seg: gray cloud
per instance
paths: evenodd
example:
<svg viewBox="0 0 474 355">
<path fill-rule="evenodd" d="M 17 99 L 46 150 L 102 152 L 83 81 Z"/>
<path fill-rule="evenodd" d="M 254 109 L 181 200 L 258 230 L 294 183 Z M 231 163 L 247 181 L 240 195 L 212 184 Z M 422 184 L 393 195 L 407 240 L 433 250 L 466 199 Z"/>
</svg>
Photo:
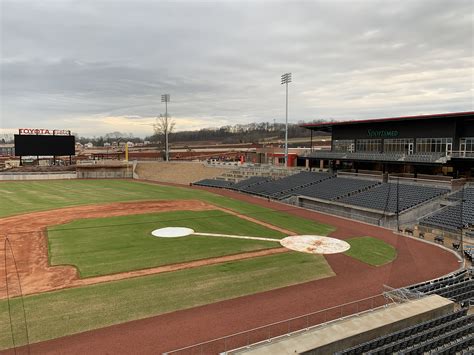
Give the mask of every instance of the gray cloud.
<svg viewBox="0 0 474 355">
<path fill-rule="evenodd" d="M 181 129 L 260 121 L 282 121 L 284 113 L 284 91 L 278 80 L 282 73 L 292 71 L 294 80 L 290 88 L 290 118 L 293 122 L 318 118 L 346 119 L 453 111 L 473 110 L 473 3 L 469 0 L 416 0 L 405 2 L 386 0 L 348 1 L 230 1 L 208 2 L 183 1 L 173 2 L 143 1 L 22 1 L 2 0 L 1 5 L 1 109 L 0 128 L 13 128 L 21 126 L 43 126 L 74 129 L 83 135 L 105 133 L 119 128 L 141 135 L 149 133 L 153 117 L 164 111 L 160 98 L 161 93 L 170 92 L 172 101 L 169 109 Z"/>
</svg>

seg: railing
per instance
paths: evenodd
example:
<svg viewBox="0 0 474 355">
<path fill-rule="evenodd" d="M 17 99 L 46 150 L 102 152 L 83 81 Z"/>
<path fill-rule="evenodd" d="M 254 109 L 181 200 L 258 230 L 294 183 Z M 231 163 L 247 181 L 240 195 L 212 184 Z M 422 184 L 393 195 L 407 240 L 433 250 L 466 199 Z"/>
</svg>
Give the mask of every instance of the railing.
<svg viewBox="0 0 474 355">
<path fill-rule="evenodd" d="M 255 328 L 197 344 L 189 346 L 163 353 L 163 355 L 214 354 L 226 354 L 231 350 L 266 342 L 269 343 L 279 337 L 289 335 L 298 332 L 307 331 L 345 317 L 357 315 L 387 306 L 391 301 L 382 294 L 374 296 L 318 311 L 278 322 Z"/>
<path fill-rule="evenodd" d="M 344 152 L 322 151 L 314 151 L 312 152 L 306 151 L 303 156 L 324 159 L 349 159 L 362 160 L 385 161 L 397 161 L 404 162 L 402 161 L 433 163 L 444 163 L 448 157 L 443 153 L 416 153 L 412 154 L 396 153 L 370 152 Z"/>
<path fill-rule="evenodd" d="M 337 174 L 338 177 L 343 177 L 354 178 L 370 180 L 381 181 L 383 176 L 381 175 L 383 174 L 375 174 L 359 173 L 343 171 L 338 171 Z"/>
<path fill-rule="evenodd" d="M 474 152 L 460 151 L 454 151 L 450 154 L 451 158 L 459 158 L 474 159 Z"/>
<path fill-rule="evenodd" d="M 421 186 L 446 188 L 450 189 L 451 187 L 451 180 L 439 180 L 423 178 L 416 178 L 390 175 L 388 179 L 390 181 L 388 182 L 396 183 L 398 180 L 401 184 L 405 184 Z"/>
<path fill-rule="evenodd" d="M 111 160 L 77 160 L 76 163 L 77 166 L 105 166 L 103 167 L 112 166 L 122 166 L 126 167 L 128 165 L 133 165 L 133 161 L 128 161 L 109 159 Z"/>
</svg>

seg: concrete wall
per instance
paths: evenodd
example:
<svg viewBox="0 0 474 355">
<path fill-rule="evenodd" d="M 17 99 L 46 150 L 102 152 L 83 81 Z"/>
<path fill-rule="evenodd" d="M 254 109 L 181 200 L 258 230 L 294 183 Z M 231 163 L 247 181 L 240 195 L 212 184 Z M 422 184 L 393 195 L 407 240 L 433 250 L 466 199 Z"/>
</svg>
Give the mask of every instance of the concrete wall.
<svg viewBox="0 0 474 355">
<path fill-rule="evenodd" d="M 334 201 L 331 201 L 303 196 L 299 196 L 295 199 L 288 200 L 289 203 L 301 207 L 323 212 L 356 220 L 389 228 L 396 229 L 397 225 L 397 217 L 395 213 L 383 213 L 383 211 L 374 210 L 357 206 L 350 205 Z M 445 197 L 439 197 L 410 209 L 399 214 L 399 225 L 413 225 L 418 223 L 418 219 L 431 211 L 435 210 L 440 208 L 440 202 Z"/>
<path fill-rule="evenodd" d="M 418 219 L 422 217 L 435 210 L 439 210 L 441 207 L 441 201 L 444 201 L 444 196 L 436 198 L 409 210 L 400 214 L 400 224 L 406 224 L 413 225 L 418 223 Z"/>
<path fill-rule="evenodd" d="M 302 352 L 300 354 L 309 355 L 320 355 L 331 354 L 365 342 L 429 320 L 442 316 L 454 311 L 454 303 L 446 299 L 442 299 L 439 295 L 427 296 L 427 298 L 398 305 L 390 309 L 386 309 L 378 314 L 375 312 L 365 316 L 368 322 L 362 322 L 360 318 L 351 324 L 351 318 L 340 323 L 346 323 L 348 330 L 352 330 L 351 335 L 335 341 L 329 341 L 325 344 L 314 349 Z M 439 302 L 432 302 L 435 304 L 430 304 L 431 299 L 439 298 Z M 337 329 L 337 325 L 333 326 Z M 344 336 L 343 331 L 341 335 Z"/>
<path fill-rule="evenodd" d="M 433 295 L 401 304 L 393 304 L 389 306 L 347 317 L 331 322 L 278 337 L 266 342 L 261 342 L 250 346 L 228 351 L 228 355 L 262 355 L 285 354 L 324 355 L 337 352 L 365 342 L 438 317 L 445 315 L 454 311 L 454 302 L 436 295 Z"/>
<path fill-rule="evenodd" d="M 78 174 L 69 172 L 67 173 L 35 173 L 4 173 L 0 174 L 0 181 L 12 181 L 35 180 L 48 180 L 69 179 L 76 179 Z"/>
<path fill-rule="evenodd" d="M 128 167 L 98 167 L 93 169 L 89 168 L 84 169 L 77 167 L 77 178 L 82 179 L 129 179 L 133 178 L 133 167 L 132 166 Z"/>
<path fill-rule="evenodd" d="M 136 170 L 138 165 L 138 163 L 135 159 L 135 161 L 133 161 L 133 170 L 132 168 L 133 179 L 138 179 L 140 178 Z"/>
<path fill-rule="evenodd" d="M 201 162 L 178 161 L 162 162 L 146 162 L 141 161 L 134 163 L 134 178 L 144 179 L 148 180 L 155 181 L 188 185 L 191 183 L 204 179 L 210 179 L 218 177 L 224 173 L 229 171 L 231 169 L 214 166 L 210 166 Z"/>
<path fill-rule="evenodd" d="M 385 226 L 390 225 L 396 225 L 396 217 L 394 213 L 389 213 L 385 216 L 381 211 L 371 210 L 336 202 L 304 196 L 297 196 L 296 203 L 297 206 L 323 212 L 356 220 L 376 225 L 381 225 Z"/>
</svg>

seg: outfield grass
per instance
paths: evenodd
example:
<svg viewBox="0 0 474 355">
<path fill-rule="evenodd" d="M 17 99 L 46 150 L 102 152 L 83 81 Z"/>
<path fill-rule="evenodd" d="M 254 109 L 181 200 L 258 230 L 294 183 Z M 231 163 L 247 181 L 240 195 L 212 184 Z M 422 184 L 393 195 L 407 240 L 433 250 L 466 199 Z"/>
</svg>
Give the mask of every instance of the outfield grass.
<svg viewBox="0 0 474 355">
<path fill-rule="evenodd" d="M 301 234 L 311 234 L 326 235 L 333 231 L 333 227 L 281 212 L 200 190 L 124 180 L 64 180 L 60 181 L 36 181 L 0 182 L 0 218 L 21 213 L 54 209 L 71 206 L 126 201 L 153 200 L 180 200 L 187 199 L 202 200 L 221 207 L 228 208 L 243 214 L 248 214 L 255 218 Z"/>
<path fill-rule="evenodd" d="M 174 272 L 154 275 L 29 296 L 24 298 L 30 338 L 30 342 L 36 342 L 119 323 L 228 299 L 322 278 L 334 275 L 323 256 L 292 252 L 287 253 Z M 9 319 L 6 301 L 0 301 L 0 348 L 8 348 L 12 347 Z M 23 340 L 21 329 L 21 309 L 18 299 L 13 299 L 12 303 L 14 326 L 17 344 Z"/>
<path fill-rule="evenodd" d="M 352 246 L 345 254 L 370 265 L 375 266 L 380 266 L 388 263 L 394 260 L 397 255 L 396 249 L 392 246 L 379 239 L 371 237 L 358 237 L 345 240 Z"/>
<path fill-rule="evenodd" d="M 246 260 L 124 280 L 40 294 L 26 297 L 25 302 L 31 342 L 39 341 L 195 306 L 299 283 L 333 275 L 332 271 L 324 257 L 300 253 L 286 253 Z M 166 186 L 148 183 L 119 180 L 65 180 L 67 181 L 0 182 L 0 218 L 30 212 L 48 210 L 71 206 L 126 201 L 155 200 L 202 200 L 217 206 L 226 208 L 301 234 L 327 235 L 335 229 L 331 226 L 320 224 L 309 220 L 201 190 Z M 123 236 L 116 239 L 109 233 L 112 226 L 101 228 L 90 228 L 94 233 L 81 234 L 83 229 L 72 230 L 75 223 L 101 224 L 105 221 L 84 220 L 71 223 L 68 233 L 57 228 L 51 234 L 52 263 L 77 263 L 83 275 L 89 276 L 120 271 L 123 254 L 127 254 L 126 269 L 148 267 L 179 260 L 183 261 L 178 249 L 154 239 L 146 239 L 144 234 L 136 235 L 138 229 L 141 233 L 151 231 L 151 225 L 146 223 L 120 227 Z M 253 235 L 260 233 L 272 237 L 282 237 L 278 233 L 240 219 L 231 221 L 233 227 L 214 222 L 213 231 L 229 231 L 231 235 L 238 232 Z M 6 301 L 0 301 L 0 347 L 7 348 L 12 346 Z M 239 252 L 249 248 L 269 247 L 268 242 L 244 243 L 232 239 L 230 248 Z M 200 241 L 216 248 L 212 252 L 227 252 L 230 243 L 226 240 L 225 250 L 206 237 L 199 237 Z M 22 318 L 18 299 L 14 299 L 11 305 L 14 312 L 13 319 Z M 193 222 L 197 230 L 210 226 L 206 217 Z M 162 255 L 155 253 L 150 243 L 154 243 L 154 247 L 160 243 L 166 252 Z M 14 333 L 21 333 L 22 321 L 14 321 Z M 198 247 L 200 256 L 210 255 L 208 250 Z M 192 248 L 197 238 L 190 241 L 186 248 Z M 107 250 L 112 242 L 119 242 L 112 250 Z M 76 247 L 89 253 L 78 253 Z M 105 231 L 105 238 L 96 238 Z M 160 261 L 159 257 L 166 258 L 166 262 Z"/>
<path fill-rule="evenodd" d="M 48 229 L 49 251 L 51 265 L 73 265 L 77 267 L 82 278 L 141 269 L 170 264 L 257 250 L 279 247 L 278 243 L 255 240 L 251 240 L 198 236 L 191 236 L 180 238 L 158 238 L 150 235 L 154 229 L 174 226 L 191 228 L 197 232 L 231 234 L 260 237 L 281 238 L 288 235 L 218 210 L 210 211 L 178 211 L 148 214 L 77 220 L 67 224 L 54 226 Z"/>
<path fill-rule="evenodd" d="M 21 213 L 59 208 L 69 206 L 138 200 L 161 200 L 188 199 L 192 198 L 187 190 L 173 187 L 134 182 L 125 180 L 55 180 L 49 181 L 0 182 L 0 194 L 1 200 L 6 202 L 0 205 L 0 217 Z"/>
</svg>

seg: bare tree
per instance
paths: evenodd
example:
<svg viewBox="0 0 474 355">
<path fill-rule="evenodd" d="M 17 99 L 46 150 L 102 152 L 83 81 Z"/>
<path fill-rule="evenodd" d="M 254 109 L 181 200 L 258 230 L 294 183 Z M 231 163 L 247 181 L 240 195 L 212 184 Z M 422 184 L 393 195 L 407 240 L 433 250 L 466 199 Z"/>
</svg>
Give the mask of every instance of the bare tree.
<svg viewBox="0 0 474 355">
<path fill-rule="evenodd" d="M 168 161 L 169 159 L 169 149 L 168 140 L 169 134 L 173 132 L 175 125 L 175 121 L 168 115 L 164 115 L 160 114 L 160 116 L 156 118 L 156 122 L 153 126 L 155 135 L 160 136 L 164 136 L 165 144 L 165 160 Z"/>
</svg>

